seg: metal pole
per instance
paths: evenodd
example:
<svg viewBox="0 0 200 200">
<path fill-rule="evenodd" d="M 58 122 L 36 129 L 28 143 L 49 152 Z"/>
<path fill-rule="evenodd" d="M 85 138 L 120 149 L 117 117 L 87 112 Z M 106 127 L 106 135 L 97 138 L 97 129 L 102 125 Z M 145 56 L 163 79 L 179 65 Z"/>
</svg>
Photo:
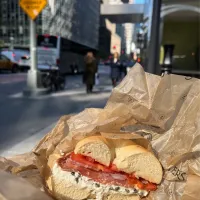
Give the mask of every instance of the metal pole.
<svg viewBox="0 0 200 200">
<path fill-rule="evenodd" d="M 158 74 L 161 73 L 163 74 L 163 69 L 164 55 L 164 47 L 162 47 L 163 34 L 164 28 L 164 21 L 162 17 L 160 20 L 160 26 L 159 41 L 159 45 L 160 51 L 158 55 L 159 55 L 159 71 L 160 69 L 159 73 L 157 69 Z"/>
<path fill-rule="evenodd" d="M 36 96 L 40 95 L 45 94 L 49 91 L 48 90 L 42 87 L 41 84 L 41 75 L 37 68 L 37 56 L 36 39 L 36 24 L 34 20 L 30 19 L 30 46 L 31 64 L 29 72 L 28 70 L 27 79 L 27 86 L 24 90 L 23 92 L 24 96 Z"/>
<path fill-rule="evenodd" d="M 30 19 L 29 21 L 30 27 L 30 51 L 31 61 L 30 70 L 28 71 L 27 80 L 27 87 L 30 93 L 31 93 L 36 90 L 37 90 L 38 86 L 38 79 L 37 62 L 37 58 L 36 41 L 36 24 L 34 20 Z"/>
<path fill-rule="evenodd" d="M 37 72 L 37 57 L 36 42 L 36 24 L 34 20 L 30 19 L 30 47 L 31 63 L 31 70 L 34 71 L 36 70 Z"/>
<path fill-rule="evenodd" d="M 160 31 L 160 22 L 161 4 L 162 0 L 154 0 L 153 7 L 152 24 L 151 30 L 150 45 L 148 51 L 148 62 L 147 71 L 151 73 L 158 74 L 160 75 L 159 63 L 159 59 L 160 45 L 159 46 L 160 40 L 159 41 Z"/>
</svg>

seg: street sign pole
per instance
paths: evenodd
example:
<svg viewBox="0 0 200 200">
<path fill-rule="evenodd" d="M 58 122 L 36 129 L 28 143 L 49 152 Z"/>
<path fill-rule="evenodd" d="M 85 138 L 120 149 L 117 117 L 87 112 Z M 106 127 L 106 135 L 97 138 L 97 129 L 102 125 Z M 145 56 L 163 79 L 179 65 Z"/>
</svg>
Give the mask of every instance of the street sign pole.
<svg viewBox="0 0 200 200">
<path fill-rule="evenodd" d="M 37 68 L 37 59 L 36 32 L 36 24 L 35 20 L 36 18 L 42 10 L 43 10 L 47 3 L 47 0 L 39 0 L 41 1 L 35 0 L 20 0 L 20 5 L 22 9 L 26 12 L 30 19 L 30 47 L 31 65 L 27 75 L 27 86 L 23 92 L 24 95 L 27 96 L 35 96 L 43 94 L 45 94 L 49 91 L 48 90 L 42 87 L 41 80 L 41 74 L 39 70 Z"/>
<path fill-rule="evenodd" d="M 36 24 L 34 20 L 30 19 L 30 47 L 31 63 L 31 70 L 33 71 L 37 71 L 37 58 L 36 43 Z"/>
<path fill-rule="evenodd" d="M 161 74 L 160 69 L 159 63 L 160 47 L 160 42 L 159 38 L 160 34 L 160 16 L 161 10 L 162 0 L 154 0 L 153 3 L 153 12 L 152 19 L 151 34 L 150 43 L 148 51 L 148 58 L 147 72 L 159 75 Z"/>
<path fill-rule="evenodd" d="M 29 72 L 28 70 L 27 79 L 27 86 L 23 92 L 24 96 L 36 96 L 40 95 L 45 94 L 48 92 L 47 89 L 41 87 L 41 74 L 39 70 L 38 72 L 37 65 L 37 54 L 36 37 L 36 24 L 35 20 L 31 19 L 30 20 L 30 48 L 31 64 Z"/>
</svg>

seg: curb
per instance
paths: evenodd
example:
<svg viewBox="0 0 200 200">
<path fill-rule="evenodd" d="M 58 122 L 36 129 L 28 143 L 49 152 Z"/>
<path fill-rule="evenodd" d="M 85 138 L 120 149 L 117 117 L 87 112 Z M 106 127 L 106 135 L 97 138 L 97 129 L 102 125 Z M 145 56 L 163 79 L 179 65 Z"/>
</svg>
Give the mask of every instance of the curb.
<svg viewBox="0 0 200 200">
<path fill-rule="evenodd" d="M 29 152 L 34 148 L 39 141 L 40 140 L 49 132 L 54 128 L 57 122 L 57 121 L 51 124 L 51 125 L 44 128 L 40 130 L 31 136 L 20 142 L 14 145 L 10 148 L 4 150 L 0 152 L 0 156 L 7 157 L 8 157 L 12 156 Z"/>
</svg>

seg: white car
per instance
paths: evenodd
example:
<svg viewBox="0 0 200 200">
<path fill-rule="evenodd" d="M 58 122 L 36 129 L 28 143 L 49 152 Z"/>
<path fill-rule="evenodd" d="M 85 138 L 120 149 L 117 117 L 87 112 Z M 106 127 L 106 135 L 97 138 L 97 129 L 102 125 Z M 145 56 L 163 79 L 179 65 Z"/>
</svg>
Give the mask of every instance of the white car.
<svg viewBox="0 0 200 200">
<path fill-rule="evenodd" d="M 31 66 L 30 60 L 30 56 L 29 55 L 26 55 L 22 56 L 18 62 L 18 64 L 21 70 L 26 70 L 30 69 L 30 64 Z"/>
<path fill-rule="evenodd" d="M 30 55 L 29 51 L 17 49 L 11 50 L 7 49 L 3 49 L 1 52 L 1 54 L 6 56 L 8 58 L 14 63 L 17 65 L 19 70 L 29 69 L 30 67 Z"/>
</svg>

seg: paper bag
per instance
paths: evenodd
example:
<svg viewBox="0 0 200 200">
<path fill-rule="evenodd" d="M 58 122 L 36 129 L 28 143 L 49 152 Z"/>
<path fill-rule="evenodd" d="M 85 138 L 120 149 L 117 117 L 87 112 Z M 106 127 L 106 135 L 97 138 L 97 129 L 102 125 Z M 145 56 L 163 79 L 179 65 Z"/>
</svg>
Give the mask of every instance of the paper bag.
<svg viewBox="0 0 200 200">
<path fill-rule="evenodd" d="M 79 140 L 87 136 L 100 134 L 106 137 L 116 139 L 132 139 L 137 143 L 154 152 L 159 159 L 163 166 L 164 174 L 163 180 L 157 191 L 150 193 L 146 200 L 185 200 L 188 198 L 196 200 L 199 196 L 200 186 L 199 184 L 195 186 L 194 180 L 199 180 L 200 170 L 200 161 L 199 157 L 200 147 L 200 86 L 200 80 L 188 77 L 173 75 L 166 75 L 162 77 L 146 73 L 140 65 L 136 64 L 120 84 L 113 91 L 104 109 L 94 109 L 96 108 L 87 109 L 77 115 L 71 116 L 65 116 L 61 118 L 55 128 L 40 141 L 33 151 L 35 161 L 27 166 L 25 162 L 17 167 L 13 166 L 11 171 L 18 172 L 26 171 L 28 166 L 36 166 L 44 182 L 44 187 L 48 189 L 50 193 L 52 192 L 51 177 L 51 168 L 59 157 L 64 153 L 71 152 Z M 189 178 L 193 176 L 197 178 Z"/>
<path fill-rule="evenodd" d="M 13 176 L 5 172 L 0 170 L 0 199 L 3 200 L 42 200 L 53 200 L 49 196 L 38 190 L 30 184 L 25 180 L 24 179 Z"/>
</svg>

